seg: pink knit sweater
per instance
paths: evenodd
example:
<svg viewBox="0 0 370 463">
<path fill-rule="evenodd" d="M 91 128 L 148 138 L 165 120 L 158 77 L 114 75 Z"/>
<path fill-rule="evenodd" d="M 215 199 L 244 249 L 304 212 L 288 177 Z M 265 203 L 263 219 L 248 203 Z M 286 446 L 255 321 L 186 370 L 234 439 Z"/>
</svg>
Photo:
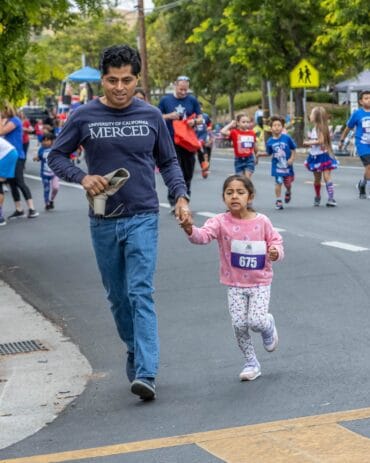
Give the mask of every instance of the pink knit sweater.
<svg viewBox="0 0 370 463">
<path fill-rule="evenodd" d="M 279 254 L 278 260 L 283 259 L 284 253 L 282 237 L 273 227 L 271 222 L 267 216 L 258 213 L 256 217 L 251 219 L 241 219 L 235 218 L 228 211 L 207 220 L 202 228 L 194 227 L 189 239 L 193 244 L 207 244 L 214 239 L 218 241 L 220 260 L 220 282 L 228 286 L 244 287 L 267 286 L 271 284 L 273 274 L 272 263 L 267 254 L 269 247 L 275 246 Z"/>
</svg>

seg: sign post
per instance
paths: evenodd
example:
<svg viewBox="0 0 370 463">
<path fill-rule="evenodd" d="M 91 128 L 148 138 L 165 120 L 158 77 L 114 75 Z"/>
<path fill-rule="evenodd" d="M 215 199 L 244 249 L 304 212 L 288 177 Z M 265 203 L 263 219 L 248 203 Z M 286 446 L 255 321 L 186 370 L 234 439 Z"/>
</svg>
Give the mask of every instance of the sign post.
<svg viewBox="0 0 370 463">
<path fill-rule="evenodd" d="M 302 59 L 294 68 L 290 73 L 290 84 L 291 88 L 300 89 L 301 87 L 304 91 L 303 102 L 303 115 L 297 114 L 295 115 L 297 120 L 301 122 L 302 126 L 303 134 L 305 129 L 306 98 L 306 88 L 312 88 L 319 87 L 319 74 L 318 70 L 305 59 Z"/>
</svg>

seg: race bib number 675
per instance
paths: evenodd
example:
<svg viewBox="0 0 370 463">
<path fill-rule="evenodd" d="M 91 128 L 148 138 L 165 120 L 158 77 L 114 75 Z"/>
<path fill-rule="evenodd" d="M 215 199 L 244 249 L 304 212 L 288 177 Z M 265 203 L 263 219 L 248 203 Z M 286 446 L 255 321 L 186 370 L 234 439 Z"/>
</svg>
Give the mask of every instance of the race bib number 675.
<svg viewBox="0 0 370 463">
<path fill-rule="evenodd" d="M 266 254 L 266 241 L 252 241 L 236 240 L 232 240 L 231 247 L 231 266 L 243 269 L 254 270 L 258 270 L 264 268 L 265 264 Z"/>
</svg>

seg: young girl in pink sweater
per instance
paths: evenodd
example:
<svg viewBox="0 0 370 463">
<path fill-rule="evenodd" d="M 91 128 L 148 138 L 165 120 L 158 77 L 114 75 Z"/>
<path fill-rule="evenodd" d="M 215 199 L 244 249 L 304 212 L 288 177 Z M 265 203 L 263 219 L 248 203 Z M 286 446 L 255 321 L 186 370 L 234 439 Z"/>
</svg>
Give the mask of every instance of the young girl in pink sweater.
<svg viewBox="0 0 370 463">
<path fill-rule="evenodd" d="M 228 286 L 228 304 L 232 322 L 238 344 L 245 358 L 245 364 L 240 374 L 240 380 L 253 380 L 261 375 L 261 368 L 255 353 L 249 330 L 261 333 L 264 348 L 269 352 L 275 351 L 278 343 L 278 337 L 274 317 L 269 312 L 270 289 L 273 274 L 271 262 L 281 260 L 284 256 L 282 237 L 273 227 L 269 219 L 264 215 L 256 212 L 249 206 L 254 196 L 254 187 L 250 179 L 239 175 L 231 175 L 225 181 L 223 187 L 223 199 L 227 207 L 228 211 L 207 220 L 202 228 L 195 227 L 190 216 L 180 224 L 189 236 L 189 240 L 195 244 L 207 244 L 214 239 L 218 241 L 220 260 L 220 282 Z"/>
</svg>

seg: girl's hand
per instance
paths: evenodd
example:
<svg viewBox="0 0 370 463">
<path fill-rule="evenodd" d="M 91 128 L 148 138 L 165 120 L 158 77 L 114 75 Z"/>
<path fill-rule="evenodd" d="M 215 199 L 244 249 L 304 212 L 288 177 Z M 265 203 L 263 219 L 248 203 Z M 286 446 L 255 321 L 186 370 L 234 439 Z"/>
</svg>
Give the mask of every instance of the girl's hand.
<svg viewBox="0 0 370 463">
<path fill-rule="evenodd" d="M 268 254 L 271 261 L 276 261 L 278 259 L 279 255 L 278 251 L 275 246 L 271 246 L 268 251 Z"/>
<path fill-rule="evenodd" d="M 184 217 L 180 220 L 179 219 L 179 224 L 188 235 L 191 235 L 192 233 L 193 223 L 193 219 L 191 214 L 189 210 L 189 213 L 182 216 Z"/>
<path fill-rule="evenodd" d="M 39 161 L 39 159 L 36 155 L 34 158 L 33 156 L 33 161 L 35 162 Z"/>
<path fill-rule="evenodd" d="M 293 161 L 294 160 L 290 159 L 287 161 L 287 165 L 292 166 L 293 165 Z"/>
</svg>

